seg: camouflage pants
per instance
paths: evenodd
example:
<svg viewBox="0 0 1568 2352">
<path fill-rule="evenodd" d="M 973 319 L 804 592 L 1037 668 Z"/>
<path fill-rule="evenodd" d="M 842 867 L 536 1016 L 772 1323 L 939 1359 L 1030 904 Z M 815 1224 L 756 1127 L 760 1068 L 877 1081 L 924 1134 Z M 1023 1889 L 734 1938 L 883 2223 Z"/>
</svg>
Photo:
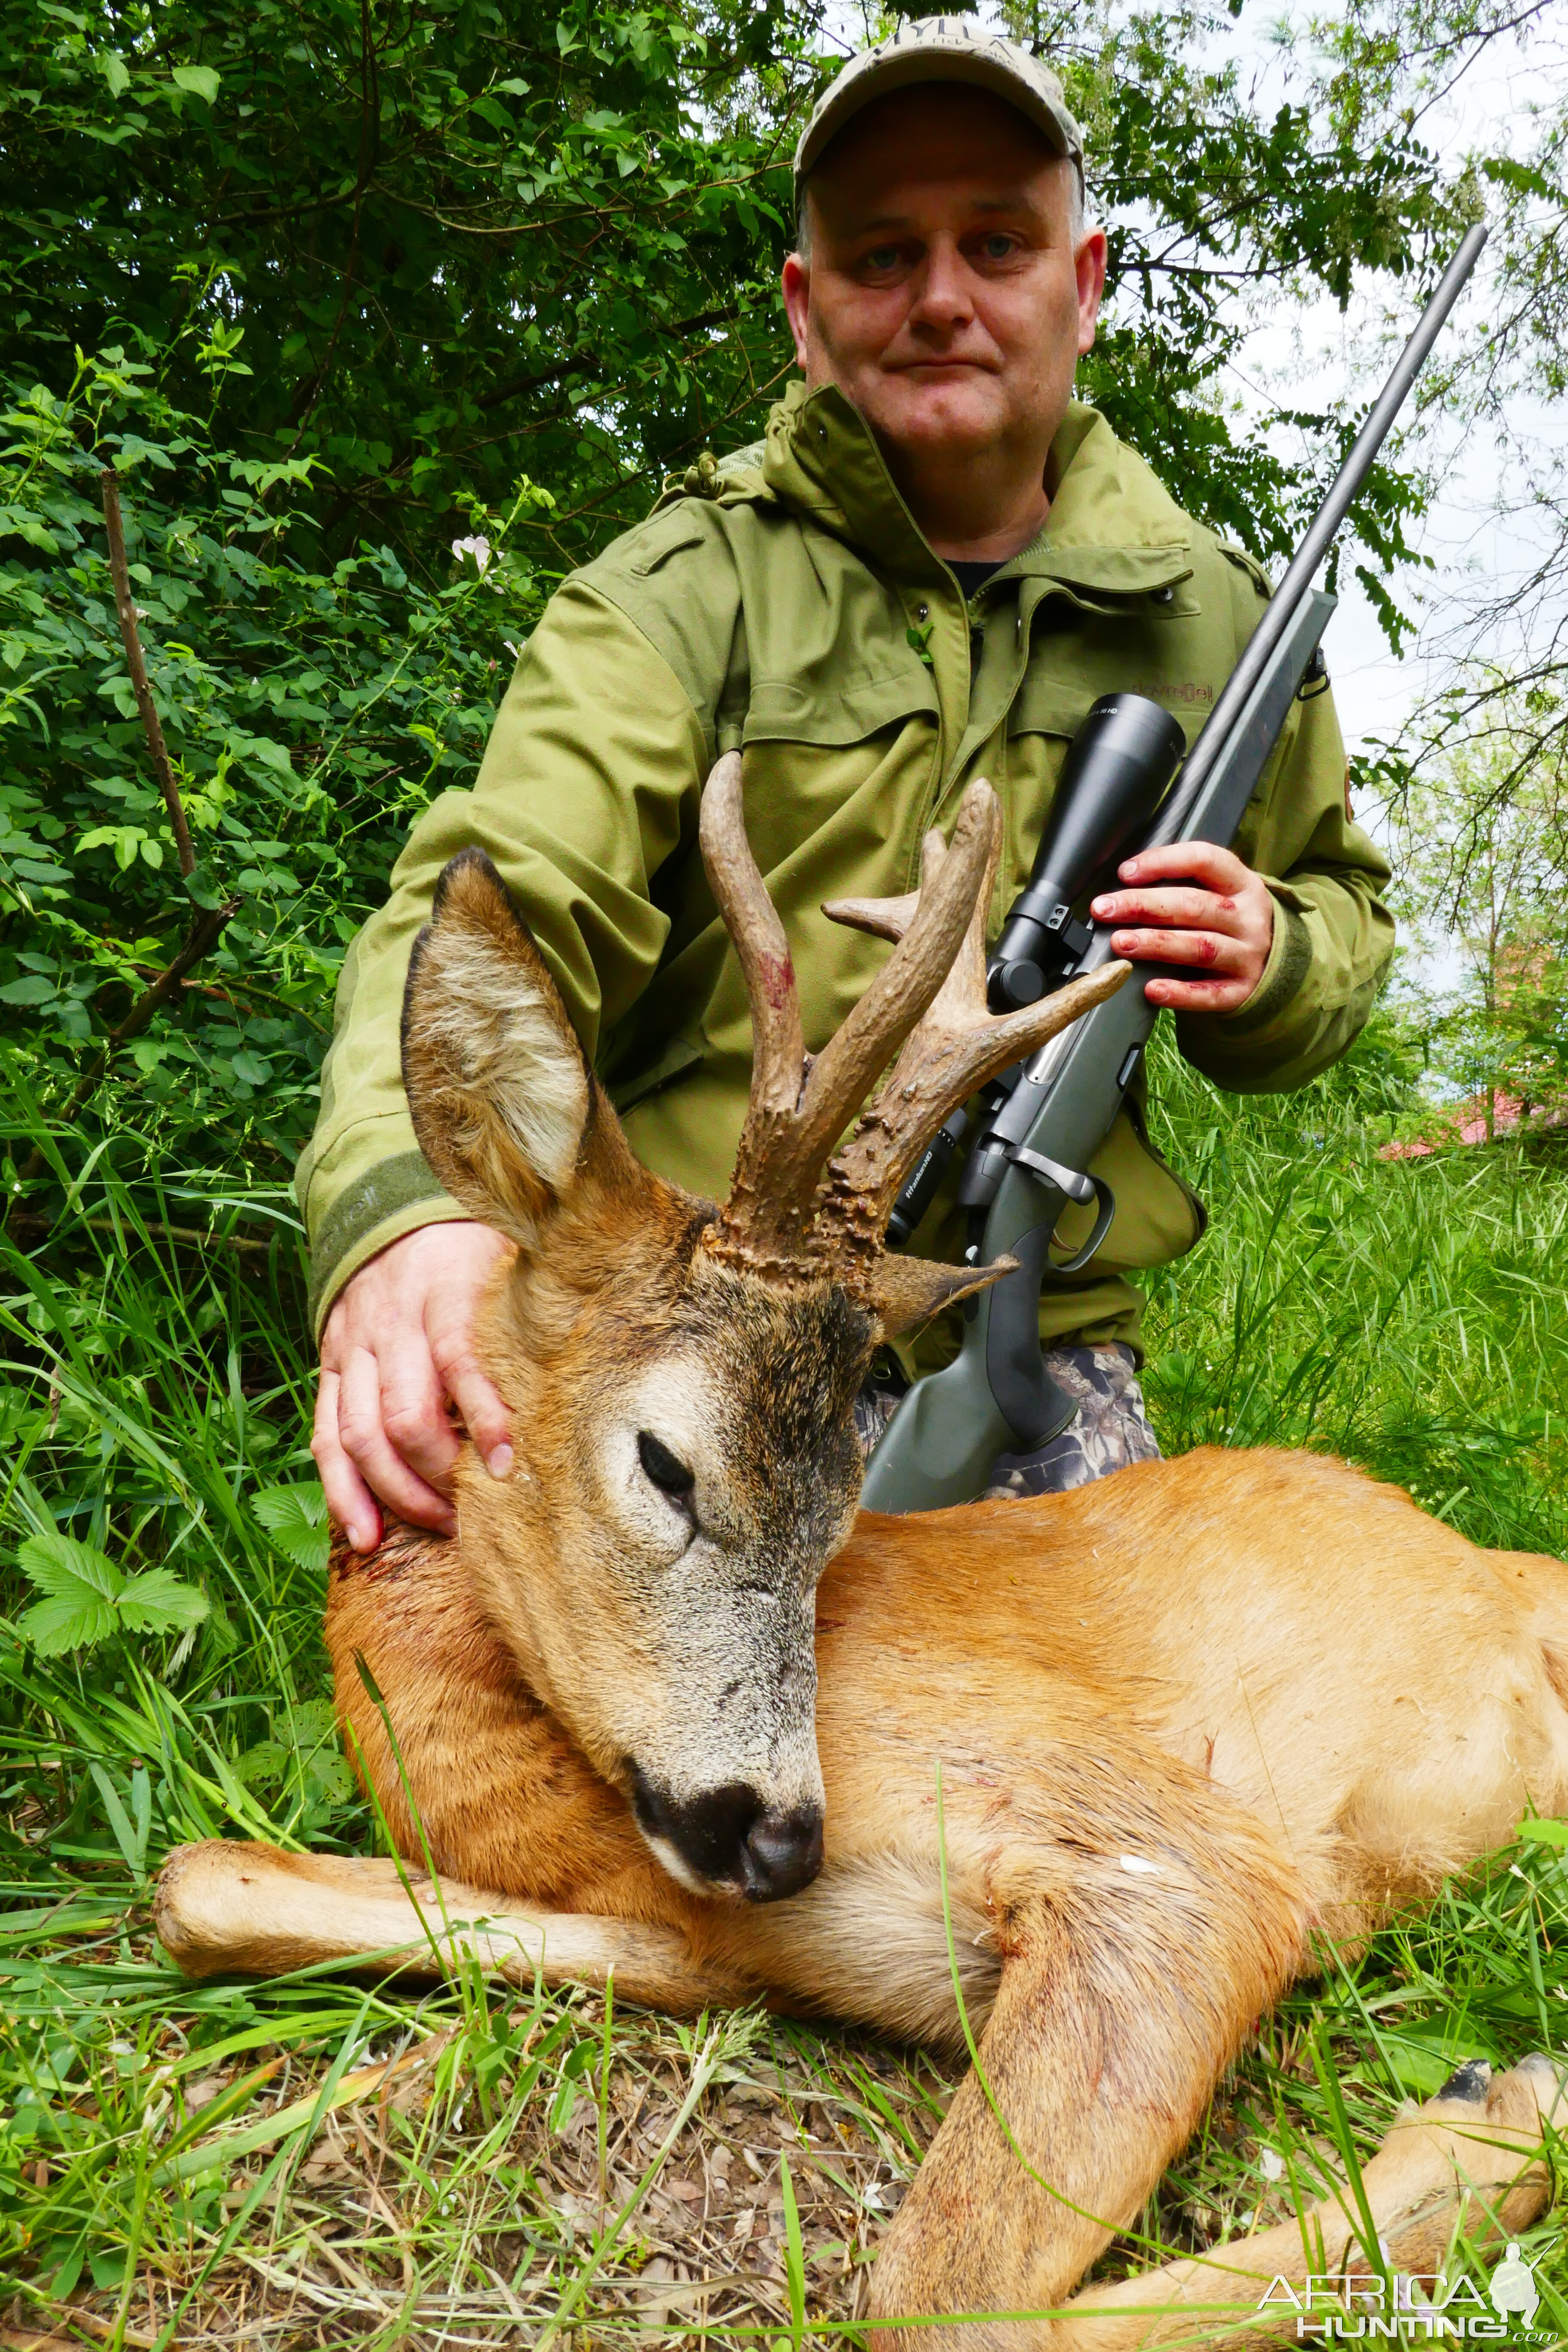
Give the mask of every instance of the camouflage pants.
<svg viewBox="0 0 1568 2352">
<path fill-rule="evenodd" d="M 1062 1432 L 1042 1447 L 1025 1454 L 1001 1454 L 993 1465 L 983 1500 L 1063 1492 L 1138 1463 L 1160 1458 L 1160 1446 L 1147 1417 L 1132 1350 L 1120 1342 L 1103 1346 L 1064 1346 L 1045 1351 L 1046 1371 L 1067 1394 L 1079 1400 L 1079 1412 Z"/>
<path fill-rule="evenodd" d="M 1147 1418 L 1131 1349 L 1118 1342 L 1104 1346 L 1063 1346 L 1046 1351 L 1046 1370 L 1060 1389 L 1079 1401 L 1079 1412 L 1064 1431 L 1042 1447 L 1025 1454 L 1002 1454 L 993 1465 L 983 1499 L 1005 1499 L 1066 1491 L 1139 1462 L 1161 1458 L 1158 1443 Z M 868 1456 L 897 1407 L 898 1398 L 883 1389 L 867 1388 L 855 1399 L 856 1435 Z"/>
</svg>

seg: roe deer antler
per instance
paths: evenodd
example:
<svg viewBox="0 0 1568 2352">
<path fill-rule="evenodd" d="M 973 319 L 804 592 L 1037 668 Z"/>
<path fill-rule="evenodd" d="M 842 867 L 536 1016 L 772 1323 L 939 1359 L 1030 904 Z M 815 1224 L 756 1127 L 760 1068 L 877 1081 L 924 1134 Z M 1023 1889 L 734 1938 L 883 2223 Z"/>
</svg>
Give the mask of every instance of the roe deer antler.
<svg viewBox="0 0 1568 2352">
<path fill-rule="evenodd" d="M 812 1236 L 820 1173 L 849 1120 L 939 991 L 963 935 L 990 857 L 994 797 L 984 784 L 969 787 L 955 822 L 951 850 L 888 962 L 821 1053 L 806 1062 L 796 985 L 784 932 L 751 851 L 744 826 L 740 756 L 731 752 L 718 761 L 703 794 L 699 834 L 708 876 L 745 976 L 753 1024 L 753 1080 L 731 1192 L 712 1244 L 717 1253 L 752 1266 L 795 1269 L 819 1262 L 824 1253 Z"/>
<path fill-rule="evenodd" d="M 984 921 L 1001 845 L 1001 809 L 988 783 L 974 782 L 963 797 L 949 845 L 933 830 L 923 843 L 921 889 L 898 899 L 830 902 L 828 917 L 895 941 L 895 952 L 820 1055 L 805 1056 L 796 985 L 786 939 L 745 836 L 740 755 L 730 753 L 715 765 L 703 796 L 699 833 L 707 872 L 745 976 L 753 1024 L 753 1080 L 730 1197 L 710 1247 L 748 1266 L 851 1275 L 880 1256 L 888 1219 L 904 1178 L 949 1112 L 1003 1068 L 1031 1052 L 1121 985 L 1131 967 L 1117 962 L 1017 1013 L 994 1017 L 986 1005 Z M 843 1147 L 827 1163 L 847 1126 L 896 1053 L 896 1066 Z"/>
<path fill-rule="evenodd" d="M 987 785 L 975 784 L 970 793 L 984 793 L 991 814 L 989 856 L 964 939 L 930 1007 L 908 1036 L 893 1069 L 861 1117 L 852 1135 L 829 1163 L 818 1206 L 818 1226 L 835 1256 L 855 1258 L 880 1253 L 888 1222 L 903 1183 L 949 1113 L 1002 1071 L 1035 1051 L 1124 984 L 1131 966 L 1114 961 L 1021 1010 L 996 1016 L 988 1005 L 984 924 L 1002 842 L 1001 807 Z M 952 855 L 934 828 L 923 840 L 921 889 L 897 898 L 829 901 L 823 911 L 833 920 L 898 942 L 907 936 Z"/>
</svg>

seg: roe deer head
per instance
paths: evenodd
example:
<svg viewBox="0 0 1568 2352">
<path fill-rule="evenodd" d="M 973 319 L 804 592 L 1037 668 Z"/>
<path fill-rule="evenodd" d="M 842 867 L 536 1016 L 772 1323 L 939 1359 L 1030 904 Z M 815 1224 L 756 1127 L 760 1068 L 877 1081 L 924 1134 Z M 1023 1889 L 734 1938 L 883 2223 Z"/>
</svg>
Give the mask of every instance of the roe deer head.
<svg viewBox="0 0 1568 2352">
<path fill-rule="evenodd" d="M 767 1901 L 799 1890 L 821 1867 L 823 1793 L 815 1740 L 814 1603 L 817 1580 L 852 1526 L 861 1476 L 851 1405 L 879 1343 L 1002 1274 L 886 1255 L 882 1237 L 900 1185 L 952 1107 L 1121 984 L 1120 963 L 1020 1013 L 994 1018 L 985 1006 L 983 922 L 1001 839 L 999 807 L 984 782 L 966 792 L 949 846 L 928 835 L 920 891 L 900 901 L 846 902 L 825 911 L 897 942 L 887 964 L 822 1053 L 807 1059 L 789 949 L 744 836 L 739 757 L 721 759 L 704 793 L 700 835 L 708 875 L 745 975 L 755 1035 L 751 1097 L 728 1204 L 700 1201 L 641 1167 L 583 1052 L 543 961 L 489 859 L 470 849 L 447 866 L 410 965 L 402 1030 L 405 1083 L 419 1144 L 444 1187 L 468 1212 L 513 1240 L 517 1256 L 490 1298 L 480 1347 L 513 1415 L 515 1467 L 504 1485 L 459 1467 L 460 1542 L 478 1597 L 532 1687 L 604 1776 L 627 1794 L 647 1843 L 676 1879 L 706 1894 Z M 846 1131 L 890 1060 L 895 1065 L 846 1141 Z"/>
</svg>

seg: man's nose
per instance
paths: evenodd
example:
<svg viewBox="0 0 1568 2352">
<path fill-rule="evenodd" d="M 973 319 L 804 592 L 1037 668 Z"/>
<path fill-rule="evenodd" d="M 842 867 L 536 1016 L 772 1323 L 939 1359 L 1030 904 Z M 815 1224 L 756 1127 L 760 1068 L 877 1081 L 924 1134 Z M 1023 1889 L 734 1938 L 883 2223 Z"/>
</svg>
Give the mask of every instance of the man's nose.
<svg viewBox="0 0 1568 2352">
<path fill-rule="evenodd" d="M 685 1865 L 708 1885 L 734 1889 L 754 1903 L 779 1900 L 799 1892 L 820 1873 L 823 1857 L 823 1814 L 819 1804 L 810 1801 L 787 1808 L 772 1807 L 752 1786 L 737 1781 L 679 1800 L 634 1771 L 634 1801 L 639 1823 L 653 1841 L 669 1843 Z"/>
<path fill-rule="evenodd" d="M 910 315 L 910 324 L 949 333 L 966 323 L 973 314 L 973 290 L 969 268 L 955 243 L 940 237 L 930 246 L 918 273 Z"/>
</svg>

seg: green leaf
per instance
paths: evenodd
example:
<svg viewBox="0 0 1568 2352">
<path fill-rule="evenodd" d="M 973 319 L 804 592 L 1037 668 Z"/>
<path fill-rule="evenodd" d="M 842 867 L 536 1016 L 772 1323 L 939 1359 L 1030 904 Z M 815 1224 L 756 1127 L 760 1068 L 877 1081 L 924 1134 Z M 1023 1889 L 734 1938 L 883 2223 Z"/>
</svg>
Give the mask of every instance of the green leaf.
<svg viewBox="0 0 1568 2352">
<path fill-rule="evenodd" d="M 104 1766 L 97 1759 L 89 1759 L 89 1772 L 98 1788 L 110 1830 L 132 1874 L 140 1878 L 145 1867 L 147 1824 L 145 1818 L 133 1824 L 120 1794 Z M 146 1786 L 145 1768 L 139 1768 L 137 1778 Z"/>
<path fill-rule="evenodd" d="M 1568 1821 L 1528 1817 L 1519 1823 L 1518 1836 L 1521 1843 L 1534 1843 L 1561 1850 L 1568 1849 Z"/>
<path fill-rule="evenodd" d="M 206 66 L 187 65 L 174 68 L 171 78 L 176 87 L 200 97 L 210 106 L 216 100 L 222 76 L 215 69 Z"/>
<path fill-rule="evenodd" d="M 117 1604 L 119 1615 L 128 1631 L 156 1632 L 192 1627 L 204 1622 L 210 1609 L 206 1595 L 164 1569 L 147 1571 L 127 1581 Z"/>
<path fill-rule="evenodd" d="M 251 1507 L 255 1518 L 271 1536 L 278 1548 L 300 1568 L 317 1574 L 325 1570 L 330 1549 L 324 1494 L 318 1482 L 289 1486 L 275 1486 L 259 1491 L 252 1497 Z"/>
<path fill-rule="evenodd" d="M 147 1571 L 127 1581 L 110 1559 L 93 1548 L 58 1532 L 30 1537 L 18 1548 L 17 1560 L 29 1579 L 47 1597 L 23 1614 L 18 1630 L 45 1656 L 96 1645 L 115 1631 L 159 1632 L 196 1625 L 208 1614 L 206 1597 L 163 1569 Z"/>
<path fill-rule="evenodd" d="M 119 97 L 130 85 L 131 76 L 123 58 L 118 51 L 110 50 L 99 53 L 98 61 L 111 97 Z"/>
<path fill-rule="evenodd" d="M 75 1600 L 63 1596 L 43 1600 L 23 1613 L 17 1623 L 24 1640 L 31 1643 L 42 1657 L 58 1656 L 78 1649 L 94 1647 L 116 1629 L 116 1617 L 111 1603 L 81 1589 Z"/>
<path fill-rule="evenodd" d="M 19 1622 L 20 1633 L 45 1657 L 96 1645 L 116 1629 L 115 1601 L 124 1585 L 120 1572 L 103 1553 L 58 1531 L 27 1538 L 18 1549 L 17 1559 L 24 1572 L 46 1597 L 24 1613 Z"/>
<path fill-rule="evenodd" d="M 28 1537 L 18 1548 L 17 1558 L 25 1574 L 44 1593 L 62 1599 L 75 1599 L 83 1595 L 113 1601 L 124 1589 L 124 1578 L 104 1553 L 58 1531 Z"/>
<path fill-rule="evenodd" d="M 797 2203 L 787 2158 L 781 2150 L 780 2158 L 781 2190 L 785 2231 L 785 2257 L 786 2284 L 791 2317 L 790 2343 L 795 2352 L 804 2344 L 805 2300 L 805 2252 Z"/>
</svg>

